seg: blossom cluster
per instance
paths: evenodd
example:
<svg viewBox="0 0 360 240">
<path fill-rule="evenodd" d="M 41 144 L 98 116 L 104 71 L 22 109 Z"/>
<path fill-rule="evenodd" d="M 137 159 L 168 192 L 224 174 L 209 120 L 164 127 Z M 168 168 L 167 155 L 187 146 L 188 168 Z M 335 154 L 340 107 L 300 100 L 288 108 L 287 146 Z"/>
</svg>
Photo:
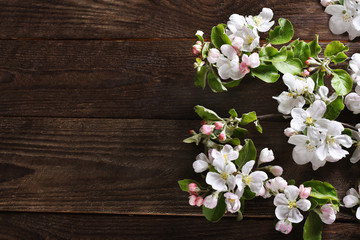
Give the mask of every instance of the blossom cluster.
<svg viewBox="0 0 360 240">
<path fill-rule="evenodd" d="M 338 35 L 343 33 L 348 32 L 350 41 L 360 36 L 360 2 L 357 0 L 320 0 L 321 4 L 325 7 L 325 12 L 332 15 L 329 22 L 329 27 L 332 33 Z"/>
<path fill-rule="evenodd" d="M 346 195 L 343 200 L 344 203 L 346 208 L 351 208 L 355 207 L 357 208 L 356 213 L 356 217 L 359 221 L 360 219 L 360 183 L 357 190 L 354 188 L 349 189 L 346 194 Z"/>
</svg>

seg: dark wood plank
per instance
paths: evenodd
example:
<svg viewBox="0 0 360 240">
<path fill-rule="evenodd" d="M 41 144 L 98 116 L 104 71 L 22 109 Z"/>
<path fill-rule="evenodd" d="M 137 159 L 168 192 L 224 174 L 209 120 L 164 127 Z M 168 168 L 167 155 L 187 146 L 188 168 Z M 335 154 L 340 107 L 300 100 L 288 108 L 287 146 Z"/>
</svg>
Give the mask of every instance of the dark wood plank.
<svg viewBox="0 0 360 240">
<path fill-rule="evenodd" d="M 277 102 L 270 97 L 280 94 L 285 87 L 281 80 L 274 84 L 267 84 L 258 79 L 248 78 L 244 79 L 240 86 L 232 89 L 227 93 L 214 94 L 208 88 L 204 91 L 194 86 L 193 82 L 195 71 L 192 66 L 194 58 L 190 50 L 192 40 L 182 40 L 172 41 L 161 40 L 148 42 L 136 41 L 6 41 L 0 41 L 0 116 L 90 117 L 127 118 L 196 119 L 192 109 L 195 105 L 199 104 L 212 108 L 220 114 L 226 114 L 229 109 L 234 107 L 243 112 L 255 110 L 260 114 L 276 113 L 277 109 Z M 351 53 L 360 52 L 360 43 L 350 43 Z"/>
<path fill-rule="evenodd" d="M 329 16 L 325 12 L 319 1 L 305 0 L 300 3 L 296 0 L 238 1 L 233 0 L 224 2 L 219 0 L 207 1 L 171 1 L 167 0 L 155 1 L 142 0 L 134 1 L 126 1 L 104 0 L 98 1 L 80 0 L 52 1 L 36 0 L 32 1 L 12 0 L 1 0 L 0 5 L 0 18 L 1 26 L 0 39 L 25 38 L 88 39 L 121 38 L 193 38 L 195 31 L 201 28 L 209 37 L 211 28 L 221 22 L 226 23 L 230 15 L 234 13 L 245 15 L 258 15 L 263 7 L 273 8 L 275 20 L 281 17 L 290 19 L 296 31 L 295 37 L 299 37 L 303 39 L 312 39 L 315 33 L 319 34 L 322 39 L 348 39 L 347 35 L 337 36 L 332 35 L 328 28 L 328 22 Z M 313 27 L 316 23 L 316 33 Z"/>
<path fill-rule="evenodd" d="M 0 233 L 0 238 L 9 240 L 16 239 L 124 239 L 134 240 L 139 239 L 143 240 L 150 239 L 212 239 L 227 238 L 232 239 L 235 237 L 241 239 L 285 239 L 298 240 L 302 239 L 302 224 L 297 225 L 289 235 L 285 235 L 275 231 L 273 224 L 274 219 L 245 219 L 239 223 L 233 218 L 224 218 L 219 223 L 215 224 L 207 222 L 204 218 L 196 217 L 157 217 L 135 216 L 97 215 L 69 214 L 40 214 L 18 213 L 0 213 L 0 220 L 1 226 Z M 360 235 L 358 230 L 359 226 L 355 223 L 336 223 L 329 226 L 325 226 L 323 232 L 323 240 L 359 239 Z"/>
<path fill-rule="evenodd" d="M 201 215 L 201 209 L 187 205 L 188 196 L 178 188 L 177 181 L 186 178 L 193 178 L 203 181 L 193 172 L 192 163 L 200 150 L 195 146 L 182 143 L 182 139 L 187 137 L 187 129 L 199 127 L 199 121 L 148 120 L 76 119 L 46 118 L 0 118 L 0 211 L 58 212 L 111 213 L 157 215 Z M 347 189 L 358 180 L 359 165 L 350 164 L 348 159 L 328 165 L 314 173 L 309 165 L 297 166 L 291 158 L 291 148 L 282 132 L 288 122 L 263 122 L 264 134 L 260 135 L 251 130 L 250 134 L 259 150 L 267 146 L 274 150 L 276 158 L 275 164 L 281 164 L 285 168 L 284 178 L 294 179 L 299 183 L 314 178 L 332 183 L 339 191 L 339 196 L 343 197 Z M 270 200 L 259 199 L 246 203 L 246 216 L 263 217 L 273 217 L 275 208 Z M 355 219 L 348 210 L 338 216 L 342 219 Z"/>
</svg>

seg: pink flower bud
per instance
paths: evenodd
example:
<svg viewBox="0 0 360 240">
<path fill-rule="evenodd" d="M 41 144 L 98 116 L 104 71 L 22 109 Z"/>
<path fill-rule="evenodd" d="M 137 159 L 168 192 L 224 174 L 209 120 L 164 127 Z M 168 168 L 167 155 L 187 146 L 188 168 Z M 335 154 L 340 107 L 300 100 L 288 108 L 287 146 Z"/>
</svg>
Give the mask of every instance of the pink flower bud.
<svg viewBox="0 0 360 240">
<path fill-rule="evenodd" d="M 192 47 L 193 54 L 196 55 L 200 54 L 200 53 L 202 49 L 202 42 L 200 41 L 196 41 L 196 42 Z"/>
<path fill-rule="evenodd" d="M 275 228 L 276 230 L 281 232 L 285 234 L 289 234 L 292 230 L 292 223 L 286 219 L 285 220 L 281 220 L 277 222 Z"/>
<path fill-rule="evenodd" d="M 192 196 L 189 196 L 189 205 L 194 206 L 195 206 L 196 202 L 196 198 L 198 198 L 194 195 L 190 195 Z"/>
<path fill-rule="evenodd" d="M 286 128 L 284 131 L 284 134 L 288 137 L 292 136 L 293 135 L 297 134 L 297 132 L 293 129 L 289 127 L 290 128 Z"/>
<path fill-rule="evenodd" d="M 250 71 L 246 63 L 245 62 L 241 62 L 240 66 L 239 67 L 240 71 L 245 75 L 250 72 Z"/>
<path fill-rule="evenodd" d="M 323 223 L 324 222 L 326 224 L 332 224 L 336 219 L 336 215 L 337 211 L 334 209 L 332 204 L 326 204 L 321 207 L 320 211 L 316 211 L 320 217 Z"/>
<path fill-rule="evenodd" d="M 253 68 L 257 68 L 260 64 L 259 56 L 258 53 L 253 53 L 249 56 L 245 54 L 242 57 L 242 61 L 245 62 L 248 67 Z"/>
<path fill-rule="evenodd" d="M 299 194 L 300 198 L 301 198 L 305 199 L 309 197 L 311 192 L 311 187 L 304 187 L 304 186 L 302 183 L 299 187 Z"/>
<path fill-rule="evenodd" d="M 223 123 L 219 122 L 215 122 L 215 129 L 218 130 L 222 129 L 223 127 Z"/>
<path fill-rule="evenodd" d="M 281 176 L 283 172 L 283 168 L 280 166 L 273 166 L 270 168 L 270 172 L 275 176 Z"/>
<path fill-rule="evenodd" d="M 310 74 L 311 73 L 307 70 L 305 70 L 300 74 L 303 76 L 309 76 Z"/>
<path fill-rule="evenodd" d="M 210 63 L 216 63 L 218 58 L 221 54 L 219 50 L 215 48 L 211 48 L 208 53 L 207 59 L 209 62 Z"/>
<path fill-rule="evenodd" d="M 241 37 L 234 37 L 232 41 L 232 45 L 235 50 L 237 50 L 237 51 L 242 49 L 244 41 Z"/>
<path fill-rule="evenodd" d="M 224 132 L 220 133 L 220 135 L 218 137 L 220 141 L 225 141 L 226 140 L 226 136 L 225 132 Z"/>
<path fill-rule="evenodd" d="M 199 207 L 203 205 L 204 199 L 200 196 L 199 195 L 196 199 L 195 203 L 197 207 L 198 206 Z"/>
<path fill-rule="evenodd" d="M 205 125 L 206 123 L 206 121 L 202 120 L 200 123 L 201 125 Z"/>
<path fill-rule="evenodd" d="M 332 5 L 332 0 L 322 0 L 320 1 L 322 6 L 326 7 L 330 5 L 331 3 Z"/>
<path fill-rule="evenodd" d="M 202 126 L 201 129 L 202 134 L 206 135 L 210 135 L 212 132 L 212 126 L 208 125 L 207 126 L 206 124 Z"/>
<path fill-rule="evenodd" d="M 189 134 L 194 134 L 196 132 L 193 130 L 189 130 Z"/>
<path fill-rule="evenodd" d="M 198 186 L 194 183 L 190 183 L 188 186 L 189 190 L 189 192 L 198 192 L 199 190 Z"/>
</svg>

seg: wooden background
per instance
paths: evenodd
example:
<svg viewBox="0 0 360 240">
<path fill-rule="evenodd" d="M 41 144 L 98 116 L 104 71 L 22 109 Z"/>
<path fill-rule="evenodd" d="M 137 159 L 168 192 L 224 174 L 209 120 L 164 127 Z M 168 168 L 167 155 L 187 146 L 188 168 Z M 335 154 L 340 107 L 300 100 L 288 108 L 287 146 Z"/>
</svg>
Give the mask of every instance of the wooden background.
<svg viewBox="0 0 360 240">
<path fill-rule="evenodd" d="M 271 200 L 258 199 L 247 203 L 244 221 L 240 223 L 233 217 L 226 217 L 216 224 L 209 223 L 201 215 L 201 209 L 187 205 L 187 195 L 178 188 L 177 180 L 194 177 L 192 162 L 201 149 L 193 145 L 182 144 L 182 139 L 188 136 L 188 129 L 199 129 L 199 120 L 192 108 L 199 103 L 224 115 L 233 106 L 240 112 L 257 111 L 258 115 L 275 113 L 278 105 L 271 97 L 280 93 L 285 88 L 281 81 L 275 84 L 266 84 L 257 79 L 246 78 L 240 86 L 225 93 L 217 94 L 193 86 L 194 71 L 191 48 L 196 30 L 202 29 L 208 39 L 212 25 L 226 21 L 232 13 L 257 15 L 264 6 L 274 9 L 275 21 L 280 17 L 291 19 L 295 30 L 295 37 L 311 41 L 317 32 L 323 45 L 334 39 L 347 41 L 347 35 L 335 36 L 328 31 L 328 17 L 318 0 L 269 0 L 265 1 L 175 0 L 122 0 L 0 0 L 0 239 L 301 239 L 302 225 L 295 227 L 291 236 L 286 236 L 274 230 L 274 207 Z M 348 158 L 336 163 L 329 164 L 314 173 L 309 165 L 297 166 L 291 158 L 291 148 L 282 132 L 290 123 L 279 121 L 263 121 L 264 132 L 261 136 L 253 131 L 249 134 L 258 148 L 268 147 L 274 150 L 277 163 L 285 168 L 284 179 L 296 179 L 298 183 L 314 178 L 332 183 L 342 199 L 346 190 L 359 180 L 359 164 L 351 165 Z M 324 228 L 323 239 L 360 239 L 359 225 L 349 210 L 342 208 L 336 223 Z M 359 117 L 345 112 L 342 119 L 352 123 L 360 122 Z M 351 53 L 360 52 L 359 38 L 349 44 Z"/>
</svg>

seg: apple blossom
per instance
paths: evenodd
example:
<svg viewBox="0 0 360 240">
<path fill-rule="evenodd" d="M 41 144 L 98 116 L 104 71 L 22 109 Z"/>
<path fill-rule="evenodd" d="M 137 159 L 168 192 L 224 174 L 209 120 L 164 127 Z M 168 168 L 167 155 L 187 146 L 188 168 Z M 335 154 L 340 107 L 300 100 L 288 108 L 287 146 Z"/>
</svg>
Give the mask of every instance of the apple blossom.
<svg viewBox="0 0 360 240">
<path fill-rule="evenodd" d="M 352 208 L 358 205 L 360 205 L 360 185 L 358 187 L 358 191 L 357 191 L 353 188 L 349 189 L 346 193 L 346 195 L 343 200 L 344 203 L 346 208 Z M 356 218 L 360 220 L 360 206 L 357 209 L 356 214 Z"/>
<path fill-rule="evenodd" d="M 257 53 L 253 53 L 249 56 L 245 54 L 242 57 L 242 61 L 245 62 L 248 67 L 252 68 L 256 68 L 260 65 L 259 54 Z"/>
<path fill-rule="evenodd" d="M 208 172 L 205 179 L 207 184 L 211 185 L 214 190 L 221 191 L 227 191 L 228 189 L 233 190 L 235 187 L 235 176 L 232 174 L 236 172 L 236 168 L 233 163 L 228 161 L 224 158 L 214 158 L 214 160 L 213 164 L 217 172 Z"/>
<path fill-rule="evenodd" d="M 219 122 L 215 122 L 214 126 L 215 124 L 215 129 L 218 130 L 222 129 L 224 125 L 223 123 Z"/>
<path fill-rule="evenodd" d="M 305 199 L 309 197 L 312 189 L 311 187 L 304 187 L 304 186 L 302 183 L 299 187 L 299 194 L 300 198 L 301 198 Z"/>
<path fill-rule="evenodd" d="M 355 114 L 359 114 L 360 112 L 360 97 L 359 93 L 355 92 L 350 92 L 345 98 L 344 102 L 347 108 Z M 360 81 L 358 81 L 357 84 L 357 88 L 358 90 L 360 87 Z M 358 87 L 359 85 L 359 88 Z"/>
<path fill-rule="evenodd" d="M 200 154 L 196 156 L 196 161 L 193 162 L 193 167 L 195 172 L 198 173 L 204 172 L 206 170 L 212 165 L 212 161 L 210 160 L 209 159 L 204 153 L 200 153 Z"/>
<path fill-rule="evenodd" d="M 337 98 L 337 94 L 335 92 L 329 97 L 328 98 L 329 89 L 325 86 L 320 86 L 315 94 L 315 99 L 317 100 L 321 100 L 327 104 L 331 103 L 332 102 Z"/>
<path fill-rule="evenodd" d="M 271 166 L 270 168 L 270 172 L 275 176 L 281 176 L 283 172 L 283 168 L 280 166 Z"/>
<path fill-rule="evenodd" d="M 240 50 L 241 51 L 243 47 L 244 41 L 241 37 L 234 36 L 231 40 L 232 44 L 231 42 L 232 47 L 236 50 L 238 54 L 240 54 Z"/>
<path fill-rule="evenodd" d="M 248 74 L 250 71 L 250 70 L 245 62 L 241 62 L 239 68 L 240 72 L 244 75 Z"/>
<path fill-rule="evenodd" d="M 258 162 L 260 163 L 258 164 L 270 162 L 274 160 L 275 158 L 272 150 L 267 149 L 269 148 L 265 148 L 261 150 Z"/>
<path fill-rule="evenodd" d="M 218 68 L 218 71 L 219 75 L 222 79 L 226 79 L 230 78 L 234 80 L 237 80 L 243 77 L 245 75 L 240 71 L 239 66 L 239 58 L 235 49 L 231 46 L 227 44 L 222 44 L 221 49 L 222 55 L 219 56 L 216 64 Z"/>
<path fill-rule="evenodd" d="M 351 163 L 357 163 L 360 159 L 360 134 L 357 130 L 357 132 L 353 131 L 352 134 L 352 136 L 356 139 L 355 148 L 355 149 L 350 160 Z"/>
<path fill-rule="evenodd" d="M 193 54 L 196 55 L 200 54 L 200 53 L 202 49 L 202 42 L 200 41 L 196 41 L 196 42 L 192 47 Z"/>
<path fill-rule="evenodd" d="M 225 141 L 226 139 L 226 135 L 224 131 L 220 133 L 218 137 L 220 141 Z"/>
<path fill-rule="evenodd" d="M 293 135 L 298 134 L 296 133 L 298 132 L 293 129 L 289 127 L 284 130 L 284 134 L 288 137 L 292 136 Z"/>
<path fill-rule="evenodd" d="M 260 38 L 258 35 L 258 34 L 255 29 L 253 30 L 249 28 L 244 27 L 242 30 L 243 31 L 238 31 L 235 36 L 241 37 L 244 41 L 242 51 L 248 52 L 252 52 L 255 48 L 259 47 Z"/>
<path fill-rule="evenodd" d="M 250 173 L 252 168 L 254 167 L 255 162 L 256 161 L 252 160 L 246 163 L 242 168 L 240 173 L 236 175 L 235 180 L 238 187 L 240 193 L 243 192 L 244 188 L 249 185 L 250 190 L 254 193 L 258 194 L 261 190 L 263 186 L 263 183 L 268 177 L 266 173 L 262 171 L 255 171 L 251 173 Z"/>
<path fill-rule="evenodd" d="M 290 124 L 291 128 L 295 130 L 296 131 L 302 131 L 307 127 L 312 127 L 317 126 L 316 121 L 320 120 L 323 116 L 326 111 L 326 105 L 323 101 L 319 100 L 317 100 L 306 110 L 301 109 L 303 108 L 295 108 L 291 110 L 291 115 L 293 119 L 291 120 Z"/>
<path fill-rule="evenodd" d="M 227 26 L 231 32 L 231 34 L 235 34 L 237 32 L 242 30 L 243 28 L 247 23 L 244 16 L 237 14 L 233 14 L 229 17 L 229 21 L 227 22 Z"/>
<path fill-rule="evenodd" d="M 266 189 L 270 190 L 274 195 L 278 194 L 280 191 L 284 191 L 285 189 L 288 185 L 287 181 L 281 177 L 275 177 L 275 178 L 267 180 L 265 183 L 265 185 Z"/>
<path fill-rule="evenodd" d="M 274 25 L 274 21 L 270 21 L 273 17 L 273 12 L 271 9 L 267 8 L 263 8 L 260 14 L 259 15 L 254 17 L 250 16 L 246 18 L 246 20 L 250 26 L 251 26 L 255 29 L 256 29 L 260 32 L 265 32 L 269 31 L 272 26 Z"/>
<path fill-rule="evenodd" d="M 331 0 L 322 0 L 319 2 L 323 5 L 322 6 L 326 7 L 333 3 L 333 1 Z"/>
<path fill-rule="evenodd" d="M 236 149 L 235 151 L 232 146 L 228 144 L 225 144 L 221 151 L 219 151 L 215 149 L 212 150 L 211 155 L 213 157 L 214 161 L 215 162 L 213 163 L 218 162 L 220 163 L 225 162 L 225 164 L 229 164 L 228 163 L 237 159 L 239 155 L 239 153 Z"/>
<path fill-rule="evenodd" d="M 201 205 L 202 207 L 204 199 L 200 196 L 199 195 L 196 199 L 196 203 L 195 201 L 196 206 L 200 207 Z"/>
<path fill-rule="evenodd" d="M 188 185 L 190 194 L 193 195 L 197 194 L 197 193 L 200 189 L 198 187 L 195 183 L 191 183 Z"/>
<path fill-rule="evenodd" d="M 332 224 L 336 220 L 336 216 L 337 212 L 332 204 L 326 204 L 322 206 L 321 207 L 320 209 L 316 209 L 315 211 L 320 217 L 323 223 L 328 224 Z"/>
<path fill-rule="evenodd" d="M 353 54 L 350 61 L 349 62 L 349 66 L 351 70 L 352 73 L 351 76 L 354 81 L 354 82 L 358 82 L 360 79 L 360 53 L 356 53 L 354 54 Z"/>
<path fill-rule="evenodd" d="M 290 222 L 294 223 L 298 223 L 302 221 L 303 220 L 303 216 L 298 209 L 305 211 L 309 210 L 311 206 L 311 202 L 307 199 L 303 199 L 297 200 L 299 196 L 299 189 L 295 186 L 290 186 L 292 185 L 285 187 L 284 193 L 280 193 L 275 196 L 274 201 L 274 205 L 276 206 L 275 213 L 276 217 L 280 220 L 284 220 L 286 219 Z"/>
<path fill-rule="evenodd" d="M 190 195 L 189 198 L 189 205 L 194 206 L 196 205 L 196 200 L 197 196 L 193 195 Z"/>
<path fill-rule="evenodd" d="M 239 211 L 241 206 L 240 199 L 239 201 L 239 196 L 233 193 L 229 192 L 228 192 L 224 194 L 226 206 L 227 206 L 227 210 L 232 213 L 235 213 Z"/>
<path fill-rule="evenodd" d="M 276 230 L 281 232 L 285 234 L 289 234 L 292 230 L 292 224 L 289 220 L 285 219 L 284 220 L 280 220 L 276 223 L 275 228 Z"/>
<path fill-rule="evenodd" d="M 203 124 L 205 125 L 202 125 L 201 129 L 201 133 L 205 135 L 210 135 L 212 133 L 213 127 L 209 125 Z"/>
<path fill-rule="evenodd" d="M 206 208 L 212 209 L 216 207 L 217 205 L 219 192 L 217 191 L 205 197 L 205 198 L 203 203 Z"/>
<path fill-rule="evenodd" d="M 217 60 L 221 54 L 219 50 L 215 48 L 211 48 L 208 53 L 207 59 L 210 63 L 214 63 L 213 64 L 217 62 Z"/>
</svg>

